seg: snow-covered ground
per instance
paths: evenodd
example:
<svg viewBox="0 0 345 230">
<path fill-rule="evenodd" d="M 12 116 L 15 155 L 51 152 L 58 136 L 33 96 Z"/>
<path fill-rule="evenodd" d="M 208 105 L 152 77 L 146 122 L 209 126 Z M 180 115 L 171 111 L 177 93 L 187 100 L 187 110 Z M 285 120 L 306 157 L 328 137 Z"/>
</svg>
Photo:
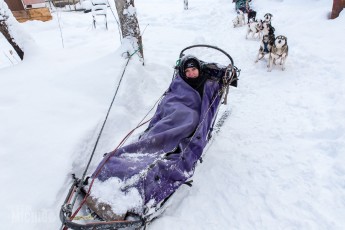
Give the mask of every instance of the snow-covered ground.
<svg viewBox="0 0 345 230">
<path fill-rule="evenodd" d="M 332 7 L 332 0 L 267 0 L 253 1 L 252 5 L 260 19 L 268 12 L 273 14 L 272 24 L 276 35 L 282 34 L 288 37 L 289 53 L 284 72 L 277 65 L 271 72 L 267 72 L 265 59 L 254 64 L 260 41 L 245 39 L 246 27 L 233 28 L 232 21 L 235 17 L 234 4 L 229 0 L 189 0 L 189 10 L 183 10 L 183 0 L 147 0 L 135 2 L 143 38 L 145 61 L 144 67 L 136 58 L 130 60 L 91 167 L 91 173 L 105 153 L 115 148 L 125 135 L 134 127 L 154 104 L 170 83 L 174 65 L 182 49 L 193 44 L 207 44 L 217 46 L 231 54 L 236 66 L 241 69 L 239 88 L 231 88 L 228 106 L 221 109 L 230 109 L 231 113 L 216 138 L 208 148 L 203 162 L 196 169 L 192 188 L 185 186 L 174 196 L 170 206 L 162 216 L 149 226 L 149 230 L 176 229 L 225 229 L 345 229 L 345 62 L 344 48 L 345 15 L 343 11 L 335 21 L 326 19 Z M 4 39 L 0 37 L 0 179 L 1 229 L 57 229 L 61 226 L 58 213 L 71 181 L 70 173 L 81 174 L 90 155 L 126 62 L 120 55 L 125 51 L 121 46 L 117 24 L 110 10 L 108 16 L 109 31 L 100 23 L 96 30 L 92 28 L 92 15 L 81 12 L 67 12 L 60 9 L 52 13 L 54 20 L 46 22 L 34 21 L 19 24 L 26 37 L 24 61 L 16 65 L 8 52 L 9 48 Z M 195 52 L 207 61 L 218 61 L 222 55 L 211 50 L 204 49 Z"/>
</svg>

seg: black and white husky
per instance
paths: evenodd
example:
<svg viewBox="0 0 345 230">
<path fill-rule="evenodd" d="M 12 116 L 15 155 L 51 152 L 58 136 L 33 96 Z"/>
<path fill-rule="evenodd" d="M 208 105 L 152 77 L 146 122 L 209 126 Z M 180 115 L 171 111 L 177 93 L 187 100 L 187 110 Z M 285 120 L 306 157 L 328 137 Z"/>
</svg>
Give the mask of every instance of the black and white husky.
<svg viewBox="0 0 345 230">
<path fill-rule="evenodd" d="M 256 16 L 257 12 L 251 9 L 250 9 L 247 14 L 248 16 L 248 24 L 251 18 L 252 19 L 255 21 L 256 20 Z"/>
<path fill-rule="evenodd" d="M 262 36 L 268 35 L 271 47 L 273 45 L 275 38 L 275 33 L 274 35 L 275 29 L 270 23 L 269 23 L 265 21 L 262 24 L 262 28 L 261 32 Z"/>
<path fill-rule="evenodd" d="M 271 23 L 271 22 L 273 15 L 270 13 L 266 13 L 264 16 L 264 22 L 266 22 Z"/>
<path fill-rule="evenodd" d="M 284 35 L 280 35 L 275 38 L 275 40 L 273 46 L 272 46 L 269 58 L 268 69 L 269 73 L 272 69 L 274 63 L 275 65 L 280 64 L 283 71 L 284 69 L 285 71 L 285 64 L 288 53 L 287 37 L 283 36 Z"/>
<path fill-rule="evenodd" d="M 250 19 L 249 24 L 248 22 L 248 27 L 246 35 L 246 39 L 248 39 L 248 37 L 251 33 L 251 38 L 255 38 L 256 34 L 258 39 L 262 38 L 261 37 L 262 24 L 262 20 L 257 21 L 253 19 Z"/>
<path fill-rule="evenodd" d="M 261 41 L 259 50 L 257 56 L 255 63 L 256 62 L 257 62 L 266 56 L 268 56 L 268 58 L 271 50 L 271 45 L 269 40 L 269 36 L 268 35 L 264 35 Z"/>
</svg>

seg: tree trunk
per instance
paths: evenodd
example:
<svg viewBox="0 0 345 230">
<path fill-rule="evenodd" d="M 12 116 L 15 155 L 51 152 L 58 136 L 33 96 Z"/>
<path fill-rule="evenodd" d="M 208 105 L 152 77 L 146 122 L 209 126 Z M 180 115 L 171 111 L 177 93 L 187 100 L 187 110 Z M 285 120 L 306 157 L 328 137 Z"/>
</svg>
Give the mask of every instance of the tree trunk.
<svg viewBox="0 0 345 230">
<path fill-rule="evenodd" d="M 333 19 L 337 18 L 342 10 L 343 10 L 344 7 L 345 9 L 345 0 L 333 0 L 333 5 L 331 14 L 330 18 Z"/>
<path fill-rule="evenodd" d="M 24 57 L 24 53 L 23 51 L 14 40 L 14 39 L 9 32 L 7 22 L 6 24 L 6 19 L 2 19 L 4 20 L 0 20 L 0 31 L 4 36 L 17 53 L 19 57 L 20 57 L 22 61 Z"/>
<path fill-rule="evenodd" d="M 138 22 L 134 5 L 134 0 L 115 0 L 115 4 L 119 18 L 121 27 L 122 35 L 123 39 L 128 39 L 131 43 L 135 51 L 139 50 L 139 56 L 144 60 L 142 41 L 142 39 Z"/>
</svg>

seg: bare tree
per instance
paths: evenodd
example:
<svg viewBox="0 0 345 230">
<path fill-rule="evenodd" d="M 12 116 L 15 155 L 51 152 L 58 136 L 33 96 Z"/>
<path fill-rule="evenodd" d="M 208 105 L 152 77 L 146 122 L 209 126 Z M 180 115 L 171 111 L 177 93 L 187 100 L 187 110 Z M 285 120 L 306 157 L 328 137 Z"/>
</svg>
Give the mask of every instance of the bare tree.
<svg viewBox="0 0 345 230">
<path fill-rule="evenodd" d="M 12 17 L 13 20 L 15 20 L 7 5 L 4 1 L 0 1 L 1 5 L 2 3 L 2 10 L 0 10 L 0 31 L 4 36 L 17 53 L 19 57 L 20 57 L 22 61 L 24 57 L 24 52 L 16 42 L 13 36 L 12 36 L 9 28 L 11 28 L 11 23 L 8 22 L 11 17 Z"/>
<path fill-rule="evenodd" d="M 129 40 L 132 44 L 135 50 L 138 50 L 139 52 L 140 57 L 144 60 L 142 41 L 142 39 L 138 22 L 136 15 L 136 10 L 134 6 L 134 0 L 115 0 L 115 4 L 119 18 L 121 27 L 122 35 L 122 36 L 125 40 Z"/>
</svg>

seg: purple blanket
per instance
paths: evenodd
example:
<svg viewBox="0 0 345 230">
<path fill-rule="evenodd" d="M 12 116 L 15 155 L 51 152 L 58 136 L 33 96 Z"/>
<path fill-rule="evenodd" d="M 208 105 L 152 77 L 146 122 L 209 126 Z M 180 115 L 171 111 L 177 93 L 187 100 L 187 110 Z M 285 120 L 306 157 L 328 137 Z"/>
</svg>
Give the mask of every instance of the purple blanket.
<svg viewBox="0 0 345 230">
<path fill-rule="evenodd" d="M 202 101 L 198 92 L 190 87 L 178 74 L 172 82 L 165 96 L 157 108 L 156 112 L 144 134 L 135 142 L 107 154 L 96 170 L 100 170 L 97 175 L 94 173 L 93 177 L 97 177 L 99 180 L 104 181 L 113 176 L 125 181 L 131 178 L 129 187 L 136 187 L 140 193 L 146 205 L 149 201 L 151 207 L 162 201 L 174 192 L 180 185 L 184 183 L 193 175 L 195 166 L 202 153 L 204 148 L 207 143 L 209 134 L 220 100 L 219 90 L 221 83 L 217 80 L 206 80 Z M 214 103 L 210 104 L 213 99 Z"/>
</svg>

